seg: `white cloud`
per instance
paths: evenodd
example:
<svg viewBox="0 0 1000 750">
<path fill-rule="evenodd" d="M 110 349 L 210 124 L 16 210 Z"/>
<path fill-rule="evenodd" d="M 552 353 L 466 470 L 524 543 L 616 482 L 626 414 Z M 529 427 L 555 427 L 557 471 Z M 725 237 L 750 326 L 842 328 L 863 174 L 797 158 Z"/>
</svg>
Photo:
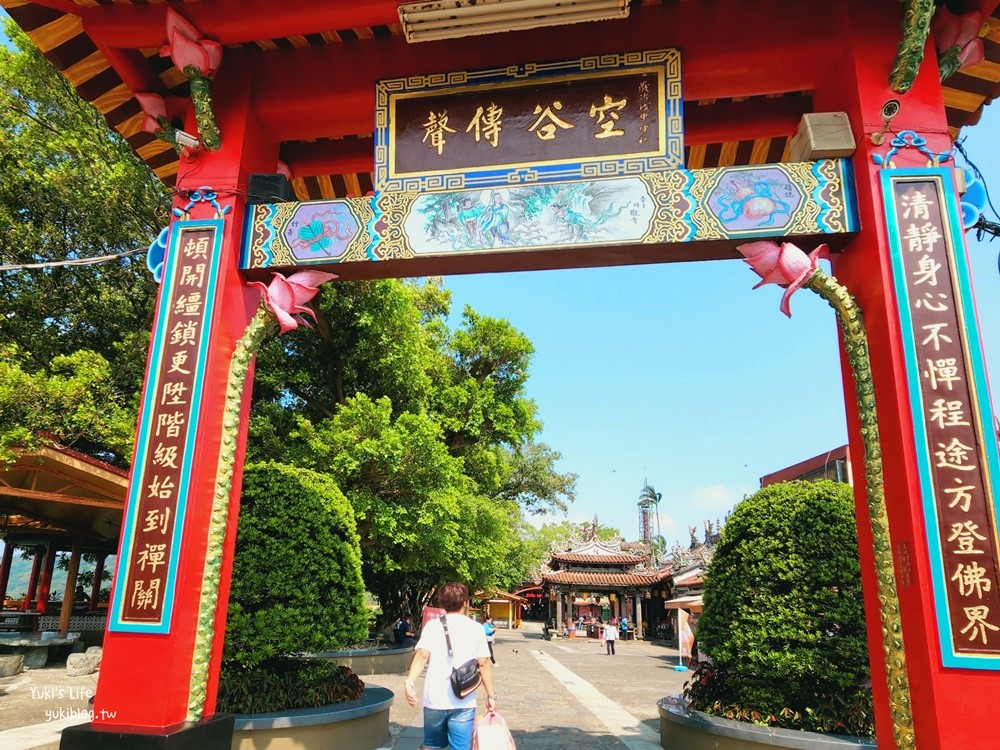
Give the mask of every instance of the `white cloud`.
<svg viewBox="0 0 1000 750">
<path fill-rule="evenodd" d="M 713 507 L 722 507 L 729 508 L 742 496 L 734 489 L 721 484 L 715 484 L 695 488 L 689 492 L 689 496 L 699 507 L 703 507 L 707 510 Z"/>
</svg>

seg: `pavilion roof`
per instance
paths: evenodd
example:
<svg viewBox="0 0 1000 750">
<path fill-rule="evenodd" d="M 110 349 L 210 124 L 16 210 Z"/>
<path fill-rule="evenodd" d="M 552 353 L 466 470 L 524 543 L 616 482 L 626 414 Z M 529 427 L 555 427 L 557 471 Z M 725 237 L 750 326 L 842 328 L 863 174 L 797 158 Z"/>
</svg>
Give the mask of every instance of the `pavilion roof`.
<svg viewBox="0 0 1000 750">
<path fill-rule="evenodd" d="M 335 3 L 328 0 L 219 0 L 164 3 L 149 0 L 0 0 L 1 4 L 37 46 L 167 185 L 175 183 L 180 161 L 171 146 L 142 130 L 143 115 L 134 94 L 143 91 L 185 96 L 187 80 L 158 50 L 165 40 L 165 9 L 172 7 L 225 48 L 222 65 L 242 65 L 255 72 L 257 113 L 268 135 L 280 145 L 280 158 L 291 169 L 296 196 L 302 200 L 366 194 L 373 186 L 374 83 L 375 79 L 508 63 L 525 55 L 524 49 L 546 48 L 546 57 L 572 57 L 559 52 L 578 37 L 597 40 L 576 45 L 588 55 L 605 39 L 592 28 L 603 24 L 578 24 L 571 33 L 559 28 L 516 33 L 525 42 L 514 46 L 496 35 L 438 43 L 406 44 L 397 13 L 398 0 Z M 788 159 L 789 141 L 801 115 L 814 109 L 809 91 L 788 89 L 726 99 L 713 91 L 695 89 L 685 80 L 685 163 L 688 169 L 784 161 Z M 977 0 L 990 16 L 985 60 L 952 76 L 945 82 L 944 96 L 952 138 L 961 127 L 977 123 L 983 107 L 1000 93 L 1000 21 L 995 0 Z M 629 20 L 608 22 L 632 43 L 648 46 L 656 30 L 672 29 L 674 15 L 690 16 L 692 4 L 670 0 L 643 0 L 633 4 Z M 777 122 L 766 137 L 735 141 L 723 139 L 717 124 L 733 120 Z M 718 11 L 712 15 L 711 28 L 735 21 Z M 689 34 L 692 43 L 707 36 L 701 25 Z M 744 59 L 737 67 L 752 70 L 763 66 Z M 787 34 L 780 25 L 770 25 L 774 35 Z M 760 41 L 748 30 L 747 43 Z M 299 88 L 288 93 L 290 79 Z M 727 76 L 737 72 L 727 65 Z"/>
<path fill-rule="evenodd" d="M 637 565 L 645 560 L 641 557 L 625 553 L 590 554 L 574 552 L 560 552 L 552 555 L 551 560 L 553 562 L 593 565 Z"/>
<path fill-rule="evenodd" d="M 665 570 L 646 572 L 622 573 L 577 571 L 569 570 L 559 570 L 542 574 L 543 582 L 549 584 L 567 584 L 596 587 L 648 587 L 659 583 L 669 578 L 669 571 Z"/>
<path fill-rule="evenodd" d="M 36 539 L 41 541 L 54 536 L 79 537 L 83 539 L 85 548 L 112 550 L 117 547 L 128 484 L 128 472 L 56 443 L 22 454 L 11 464 L 0 471 L 0 537 L 21 543 Z"/>
</svg>

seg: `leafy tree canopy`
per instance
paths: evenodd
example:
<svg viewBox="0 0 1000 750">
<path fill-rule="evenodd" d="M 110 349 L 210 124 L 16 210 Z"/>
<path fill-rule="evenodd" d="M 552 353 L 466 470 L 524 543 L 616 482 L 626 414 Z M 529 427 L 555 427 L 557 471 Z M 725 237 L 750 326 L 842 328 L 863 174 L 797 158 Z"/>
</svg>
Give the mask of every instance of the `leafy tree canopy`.
<svg viewBox="0 0 1000 750">
<path fill-rule="evenodd" d="M 705 581 L 704 610 L 696 625 L 699 648 L 710 655 L 713 663 L 699 670 L 689 693 L 696 708 L 725 714 L 727 710 L 747 711 L 766 718 L 766 723 L 831 732 L 864 734 L 872 729 L 867 645 L 852 491 L 848 485 L 829 481 L 781 483 L 764 488 L 739 503 L 725 524 Z"/>
<path fill-rule="evenodd" d="M 0 464 L 16 457 L 15 448 L 33 448 L 43 441 L 43 433 L 51 435 L 64 444 L 73 446 L 121 466 L 130 459 L 135 423 L 135 415 L 131 402 L 116 390 L 109 363 L 99 354 L 85 349 L 53 357 L 46 368 L 26 369 L 31 365 L 15 344 L 0 345 Z"/>
<path fill-rule="evenodd" d="M 93 107 L 79 99 L 68 82 L 52 68 L 15 24 L 6 18 L 5 29 L 15 48 L 0 48 L 0 266 L 22 266 L 116 254 L 146 247 L 166 219 L 167 191 Z M 26 429 L 45 429 L 81 449 L 113 456 L 118 464 L 128 460 L 131 437 L 121 440 L 120 411 L 141 388 L 155 287 L 140 255 L 98 264 L 0 271 L 0 342 L 18 347 L 10 362 L 34 383 L 15 409 L 32 413 L 19 424 Z M 93 399 L 86 399 L 84 381 L 94 384 Z M 49 404 L 37 399 L 54 396 Z M 0 441 L 10 445 L 9 435 Z"/>
</svg>

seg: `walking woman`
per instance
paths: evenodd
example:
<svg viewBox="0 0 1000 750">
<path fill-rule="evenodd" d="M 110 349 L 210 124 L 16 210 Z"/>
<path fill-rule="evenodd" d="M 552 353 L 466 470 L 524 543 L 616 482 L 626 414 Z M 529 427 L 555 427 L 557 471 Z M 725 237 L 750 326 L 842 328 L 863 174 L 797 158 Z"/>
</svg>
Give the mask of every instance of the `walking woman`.
<svg viewBox="0 0 1000 750">
<path fill-rule="evenodd" d="M 458 698 L 452 688 L 450 677 L 452 668 L 474 659 L 478 662 L 483 685 L 487 692 L 486 711 L 495 711 L 496 700 L 490 655 L 484 628 L 465 615 L 469 597 L 467 588 L 463 583 L 454 582 L 443 585 L 437 593 L 438 606 L 447 612 L 442 618 L 433 618 L 422 628 L 404 687 L 407 702 L 414 707 L 417 703 L 415 681 L 427 664 L 423 693 L 424 747 L 430 750 L 471 750 L 475 723 L 476 691 L 463 698 Z"/>
</svg>

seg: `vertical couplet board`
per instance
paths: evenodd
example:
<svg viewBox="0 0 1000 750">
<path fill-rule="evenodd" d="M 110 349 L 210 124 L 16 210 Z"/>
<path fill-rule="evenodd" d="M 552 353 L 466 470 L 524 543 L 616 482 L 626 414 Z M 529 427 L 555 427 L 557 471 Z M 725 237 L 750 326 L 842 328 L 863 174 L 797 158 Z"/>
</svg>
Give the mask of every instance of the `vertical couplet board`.
<svg viewBox="0 0 1000 750">
<path fill-rule="evenodd" d="M 223 235 L 223 220 L 176 221 L 171 228 L 145 393 L 139 425 L 129 496 L 135 500 L 129 503 L 124 524 L 108 627 L 109 631 L 156 633 L 169 633 L 192 458 L 197 427 L 199 402 L 213 315 L 211 304 L 216 292 L 220 246 Z"/>
<path fill-rule="evenodd" d="M 961 219 L 950 168 L 883 169 L 881 179 L 910 390 L 910 402 L 933 579 L 939 639 L 943 666 L 1000 670 L 1000 575 L 997 568 L 1000 549 L 995 503 L 998 493 L 998 448 L 974 308 Z"/>
</svg>

